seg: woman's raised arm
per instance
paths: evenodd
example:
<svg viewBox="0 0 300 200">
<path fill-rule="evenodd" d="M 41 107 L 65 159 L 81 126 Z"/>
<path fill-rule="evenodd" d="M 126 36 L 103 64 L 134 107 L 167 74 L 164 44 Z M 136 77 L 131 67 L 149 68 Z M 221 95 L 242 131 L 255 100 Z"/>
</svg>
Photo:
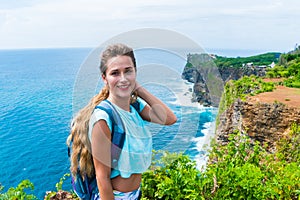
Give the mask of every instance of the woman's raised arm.
<svg viewBox="0 0 300 200">
<path fill-rule="evenodd" d="M 170 108 L 158 98 L 152 94 L 147 90 L 143 87 L 137 83 L 135 92 L 136 91 L 139 97 L 146 101 L 148 105 L 146 105 L 142 112 L 140 114 L 143 119 L 147 121 L 164 125 L 170 125 L 174 124 L 177 120 L 176 116 Z"/>
</svg>

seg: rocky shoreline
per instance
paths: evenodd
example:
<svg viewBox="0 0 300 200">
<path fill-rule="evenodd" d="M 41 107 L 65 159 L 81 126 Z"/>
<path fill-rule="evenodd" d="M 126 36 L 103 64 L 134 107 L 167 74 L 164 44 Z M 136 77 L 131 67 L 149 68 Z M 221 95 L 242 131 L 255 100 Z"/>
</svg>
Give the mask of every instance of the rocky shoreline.
<svg viewBox="0 0 300 200">
<path fill-rule="evenodd" d="M 215 62 L 215 57 L 211 55 L 205 54 L 189 54 L 187 57 L 187 63 L 182 73 L 182 79 L 194 84 L 193 88 L 192 101 L 197 102 L 204 106 L 211 106 L 218 107 L 222 92 L 223 92 L 223 87 L 226 82 L 230 80 L 237 80 L 244 76 L 256 75 L 261 77 L 266 75 L 266 69 L 257 67 L 250 66 L 242 66 L 238 68 L 234 67 L 220 67 L 216 66 Z"/>
<path fill-rule="evenodd" d="M 249 97 L 245 100 L 236 99 L 233 104 L 229 106 L 225 112 L 219 114 L 217 125 L 214 137 L 219 144 L 224 145 L 228 144 L 228 135 L 237 131 L 246 134 L 254 141 L 258 141 L 262 144 L 267 144 L 270 152 L 274 151 L 277 141 L 288 133 L 290 128 L 293 123 L 300 124 L 300 107 L 294 105 L 300 98 L 300 89 L 294 89 L 288 88 L 283 91 L 290 91 L 289 94 L 278 91 L 271 93 L 263 93 L 264 99 L 259 99 L 257 96 Z M 194 84 L 192 94 L 192 101 L 197 102 L 204 106 L 209 106 L 218 107 L 221 100 L 221 95 L 223 92 L 222 84 L 224 85 L 230 80 L 237 80 L 245 76 L 249 76 L 254 75 L 260 77 L 266 77 L 266 67 L 255 67 L 246 65 L 239 67 L 224 67 L 216 66 L 215 61 L 216 57 L 208 54 L 189 54 L 187 57 L 187 63 L 182 74 L 182 78 Z M 217 94 L 212 92 L 216 88 L 221 92 Z M 209 84 L 218 86 L 212 89 Z M 279 85 L 276 89 L 283 89 Z M 290 90 L 294 90 L 292 94 Z M 210 81 L 214 77 L 215 79 Z"/>
</svg>

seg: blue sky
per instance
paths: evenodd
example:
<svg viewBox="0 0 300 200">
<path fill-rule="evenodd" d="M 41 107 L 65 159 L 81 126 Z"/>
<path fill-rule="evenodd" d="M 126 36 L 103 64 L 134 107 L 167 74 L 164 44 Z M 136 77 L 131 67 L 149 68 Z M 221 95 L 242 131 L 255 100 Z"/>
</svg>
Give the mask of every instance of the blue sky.
<svg viewBox="0 0 300 200">
<path fill-rule="evenodd" d="M 214 0 L 158 0 L 154 1 L 142 0 L 129 0 L 123 1 L 115 0 L 11 0 L 0 0 L 0 49 L 23 48 L 90 47 L 94 47 L 121 33 L 143 28 L 154 28 L 171 30 L 182 34 L 198 43 L 202 48 L 235 49 L 253 49 L 286 52 L 293 49 L 296 43 L 300 43 L 300 0 L 245 0 L 241 1 L 231 0 L 218 1 Z"/>
</svg>

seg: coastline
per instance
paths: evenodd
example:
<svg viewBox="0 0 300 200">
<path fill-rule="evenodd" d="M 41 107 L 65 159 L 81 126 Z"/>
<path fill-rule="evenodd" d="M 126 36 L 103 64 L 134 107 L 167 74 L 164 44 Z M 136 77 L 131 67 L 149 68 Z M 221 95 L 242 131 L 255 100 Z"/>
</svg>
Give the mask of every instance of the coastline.
<svg viewBox="0 0 300 200">
<path fill-rule="evenodd" d="M 201 131 L 202 134 L 203 132 L 203 136 L 194 137 L 191 142 L 195 142 L 195 149 L 196 149 L 198 153 L 194 158 L 196 162 L 196 168 L 200 170 L 205 168 L 208 158 L 208 151 L 210 148 L 211 139 L 215 136 L 215 117 L 213 121 L 210 121 L 203 124 L 203 128 Z M 193 92 L 192 93 L 193 84 L 185 80 L 184 79 L 183 86 L 183 90 L 182 92 L 177 94 L 178 99 L 180 99 L 181 104 L 179 105 L 184 106 L 193 107 L 199 111 L 199 113 L 210 111 L 210 112 L 217 113 L 219 109 L 212 107 L 205 107 L 197 102 L 192 102 Z M 180 102 L 175 102 L 178 103 Z"/>
<path fill-rule="evenodd" d="M 177 99 L 175 103 L 181 106 L 193 107 L 197 108 L 201 108 L 202 106 L 197 102 L 192 102 L 193 94 L 193 83 L 191 83 L 185 80 L 184 79 L 181 85 L 181 91 L 176 94 Z"/>
</svg>

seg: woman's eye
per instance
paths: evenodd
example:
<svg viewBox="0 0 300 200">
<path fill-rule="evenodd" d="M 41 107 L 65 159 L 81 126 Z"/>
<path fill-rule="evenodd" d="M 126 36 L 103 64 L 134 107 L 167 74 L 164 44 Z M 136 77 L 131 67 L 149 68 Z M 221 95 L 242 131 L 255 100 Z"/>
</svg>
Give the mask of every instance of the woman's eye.
<svg viewBox="0 0 300 200">
<path fill-rule="evenodd" d="M 112 77 L 113 76 L 116 76 L 120 73 L 116 71 L 112 71 L 114 72 L 111 72 Z"/>
</svg>

